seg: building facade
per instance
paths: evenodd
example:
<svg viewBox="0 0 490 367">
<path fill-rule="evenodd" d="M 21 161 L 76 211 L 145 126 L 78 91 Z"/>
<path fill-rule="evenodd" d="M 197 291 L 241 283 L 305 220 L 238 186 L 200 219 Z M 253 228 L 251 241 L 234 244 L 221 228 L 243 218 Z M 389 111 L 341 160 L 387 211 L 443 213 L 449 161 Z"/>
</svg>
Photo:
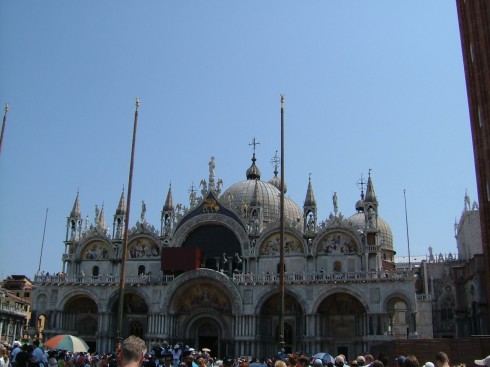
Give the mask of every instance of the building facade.
<svg viewBox="0 0 490 367">
<path fill-rule="evenodd" d="M 23 275 L 11 275 L 2 281 L 0 290 L 1 294 L 0 321 L 0 342 L 11 345 L 16 340 L 20 340 L 29 336 L 28 326 L 31 314 L 30 310 L 32 301 L 33 284 L 27 276 Z"/>
<path fill-rule="evenodd" d="M 475 162 L 476 178 L 480 208 L 481 237 L 483 248 L 484 273 L 486 289 L 486 294 L 490 295 L 490 155 L 490 34 L 490 4 L 486 1 L 480 0 L 476 1 L 462 0 L 456 0 L 461 39 L 469 108 Z M 485 319 L 490 323 L 490 313 Z M 490 312 L 488 305 L 484 307 Z"/>
<path fill-rule="evenodd" d="M 140 218 L 128 235 L 122 336 L 139 335 L 150 344 L 166 341 L 170 343 L 184 342 L 197 348 L 209 347 L 215 356 L 236 355 L 272 356 L 277 354 L 279 337 L 279 227 L 281 184 L 277 174 L 269 181 L 262 180 L 254 152 L 251 165 L 246 171 L 246 178 L 223 190 L 223 182 L 215 177 L 215 157 L 209 161 L 209 177 L 200 181 L 200 192 L 191 189 L 188 207 L 173 203 L 171 186 L 163 206 L 158 230 L 146 220 L 146 204 L 142 203 Z M 353 201 L 353 214 L 347 217 L 338 211 L 337 196 L 333 195 L 333 209 L 328 218 L 319 219 L 311 178 L 308 183 L 302 207 L 287 197 L 284 202 L 285 216 L 284 252 L 285 256 L 285 351 L 344 353 L 353 358 L 381 341 L 412 338 L 432 338 L 431 299 L 416 296 L 414 275 L 410 269 L 396 270 L 394 262 L 395 248 L 390 226 L 379 216 L 379 206 L 371 174 L 361 191 L 361 198 Z M 45 317 L 44 339 L 62 333 L 78 335 L 88 342 L 92 349 L 101 352 L 112 350 L 117 336 L 118 288 L 123 255 L 123 238 L 126 210 L 124 191 L 114 215 L 112 233 L 107 229 L 103 207 L 96 210 L 94 224 L 82 219 L 78 193 L 68 219 L 62 272 L 56 275 L 36 276 L 33 309 L 37 318 Z"/>
</svg>

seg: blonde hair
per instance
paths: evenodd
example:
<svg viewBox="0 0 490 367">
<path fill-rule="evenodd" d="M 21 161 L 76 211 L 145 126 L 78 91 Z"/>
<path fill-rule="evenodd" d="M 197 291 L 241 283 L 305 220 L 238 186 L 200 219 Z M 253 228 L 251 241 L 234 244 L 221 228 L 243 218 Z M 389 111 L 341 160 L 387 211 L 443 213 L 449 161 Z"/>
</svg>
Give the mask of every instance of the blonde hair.
<svg viewBox="0 0 490 367">
<path fill-rule="evenodd" d="M 3 358 L 6 363 L 9 359 L 7 353 L 7 349 L 5 347 L 1 347 L 3 348 L 0 348 L 0 354 L 2 358 L 3 356 Z"/>
<path fill-rule="evenodd" d="M 286 363 L 285 362 L 281 360 L 277 360 L 274 365 L 274 367 L 287 367 Z"/>
</svg>

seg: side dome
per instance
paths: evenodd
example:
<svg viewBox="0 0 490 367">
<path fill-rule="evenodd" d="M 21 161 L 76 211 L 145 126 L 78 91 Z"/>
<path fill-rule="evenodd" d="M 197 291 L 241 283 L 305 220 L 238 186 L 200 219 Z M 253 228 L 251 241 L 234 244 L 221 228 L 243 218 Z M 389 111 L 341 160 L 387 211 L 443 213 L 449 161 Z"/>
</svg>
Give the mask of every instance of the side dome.
<svg viewBox="0 0 490 367">
<path fill-rule="evenodd" d="M 222 195 L 223 201 L 230 203 L 233 208 L 241 209 L 245 205 L 249 206 L 254 197 L 255 186 L 257 181 L 257 197 L 263 210 L 263 223 L 266 225 L 279 220 L 280 218 L 280 190 L 276 188 L 273 184 L 259 180 L 248 179 L 234 184 L 225 191 Z M 298 205 L 291 199 L 285 197 L 285 217 L 286 221 L 294 223 L 302 223 L 303 216 L 302 211 Z"/>
<path fill-rule="evenodd" d="M 393 250 L 393 238 L 392 231 L 390 227 L 385 220 L 378 216 L 378 228 L 380 237 L 379 239 L 379 243 L 382 249 L 386 249 Z M 365 229 L 365 216 L 363 212 L 358 212 L 348 218 L 348 221 L 351 221 L 353 226 L 354 226 L 358 229 Z"/>
</svg>

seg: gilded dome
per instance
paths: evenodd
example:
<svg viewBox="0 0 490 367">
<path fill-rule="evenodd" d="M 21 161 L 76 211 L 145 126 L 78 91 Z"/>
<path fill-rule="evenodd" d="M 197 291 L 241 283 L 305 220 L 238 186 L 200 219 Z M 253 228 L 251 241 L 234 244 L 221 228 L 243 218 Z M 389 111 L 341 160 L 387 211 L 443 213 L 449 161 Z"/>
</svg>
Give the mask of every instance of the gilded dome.
<svg viewBox="0 0 490 367">
<path fill-rule="evenodd" d="M 265 225 L 279 220 L 280 216 L 280 190 L 272 184 L 258 179 L 248 179 L 234 184 L 225 191 L 222 196 L 224 200 L 228 202 L 235 208 L 241 208 L 245 203 L 248 207 L 255 198 L 254 195 L 255 188 L 257 183 L 257 191 L 256 196 L 263 210 L 263 221 Z M 296 223 L 302 223 L 303 215 L 301 208 L 293 201 L 285 196 L 285 217 L 286 221 Z"/>
<path fill-rule="evenodd" d="M 378 228 L 380 236 L 379 241 L 379 245 L 380 243 L 382 249 L 388 249 L 393 250 L 393 237 L 391 229 L 389 225 L 382 218 L 378 216 Z M 363 212 L 358 212 L 347 219 L 352 222 L 352 225 L 359 229 L 365 229 L 365 216 Z"/>
</svg>

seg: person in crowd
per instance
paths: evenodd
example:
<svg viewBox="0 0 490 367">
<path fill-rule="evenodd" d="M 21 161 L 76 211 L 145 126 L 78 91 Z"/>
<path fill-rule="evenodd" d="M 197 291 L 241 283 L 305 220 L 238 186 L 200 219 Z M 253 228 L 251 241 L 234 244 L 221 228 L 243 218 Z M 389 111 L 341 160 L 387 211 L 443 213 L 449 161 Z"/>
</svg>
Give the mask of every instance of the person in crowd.
<svg viewBox="0 0 490 367">
<path fill-rule="evenodd" d="M 296 361 L 295 367 L 309 367 L 309 361 L 307 357 L 301 356 Z"/>
<path fill-rule="evenodd" d="M 369 365 L 372 367 L 385 367 L 383 363 L 379 360 L 375 360 Z M 388 367 L 387 365 L 386 367 Z"/>
<path fill-rule="evenodd" d="M 372 354 L 369 353 L 364 355 L 365 361 L 364 367 L 365 366 L 369 366 L 374 360 L 374 358 Z"/>
<path fill-rule="evenodd" d="M 435 365 L 437 367 L 449 367 L 449 359 L 446 353 L 442 351 L 439 351 L 435 356 L 435 361 L 434 359 Z"/>
<path fill-rule="evenodd" d="M 474 360 L 474 363 L 479 366 L 485 366 L 490 367 L 490 355 L 480 360 Z"/>
<path fill-rule="evenodd" d="M 17 353 L 16 358 L 16 367 L 29 367 L 33 349 L 34 348 L 30 345 L 25 344 L 21 346 L 21 351 Z"/>
<path fill-rule="evenodd" d="M 39 340 L 34 340 L 32 344 L 33 344 L 33 350 L 31 360 L 31 367 L 44 367 L 43 361 L 44 351 L 41 349 Z"/>
<path fill-rule="evenodd" d="M 362 367 L 363 366 L 366 364 L 366 361 L 364 356 L 361 355 L 356 358 L 356 359 L 358 366 Z"/>
<path fill-rule="evenodd" d="M 122 367 L 139 367 L 142 365 L 147 348 L 145 342 L 140 338 L 135 336 L 131 336 L 123 341 L 121 351 L 121 361 Z"/>
<path fill-rule="evenodd" d="M 384 366 L 388 367 L 389 365 L 389 356 L 386 354 L 381 352 L 381 353 L 378 354 L 378 358 L 377 359 L 381 362 L 382 362 Z"/>
<path fill-rule="evenodd" d="M 14 341 L 13 346 L 13 348 L 10 355 L 10 362 L 12 367 L 16 367 L 16 356 L 21 350 L 21 345 L 19 341 Z"/>
<path fill-rule="evenodd" d="M 0 350 L 0 367 L 9 367 L 10 360 L 8 356 L 7 349 L 6 347 L 1 347 Z"/>
<path fill-rule="evenodd" d="M 405 358 L 405 356 L 401 355 L 396 358 L 396 363 L 397 367 L 403 367 L 404 362 Z"/>
<path fill-rule="evenodd" d="M 345 357 L 342 355 L 337 355 L 339 356 L 335 357 L 335 366 L 338 367 L 343 367 L 345 363 Z"/>
<path fill-rule="evenodd" d="M 433 363 L 429 361 L 430 362 L 426 362 L 423 366 L 424 367 L 435 367 L 434 364 L 435 363 Z"/>
<path fill-rule="evenodd" d="M 419 361 L 417 360 L 416 356 L 412 355 L 407 355 L 403 363 L 403 367 L 420 367 Z"/>
</svg>

